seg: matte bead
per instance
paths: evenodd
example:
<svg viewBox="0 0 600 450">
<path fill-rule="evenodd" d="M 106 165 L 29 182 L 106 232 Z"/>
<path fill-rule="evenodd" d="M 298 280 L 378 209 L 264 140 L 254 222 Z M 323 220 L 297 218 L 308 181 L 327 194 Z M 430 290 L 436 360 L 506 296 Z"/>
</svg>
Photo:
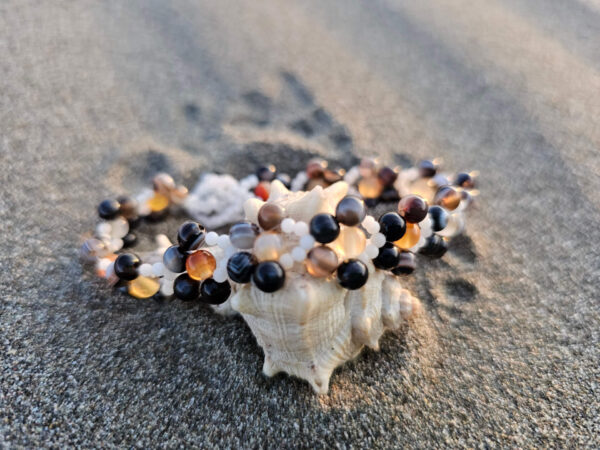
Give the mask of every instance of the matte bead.
<svg viewBox="0 0 600 450">
<path fill-rule="evenodd" d="M 455 179 L 454 185 L 461 187 L 468 189 L 474 188 L 475 184 L 473 177 L 468 173 L 458 173 Z"/>
<path fill-rule="evenodd" d="M 231 296 L 231 286 L 228 281 L 220 282 L 220 283 L 211 278 L 207 278 L 202 284 L 200 290 L 200 300 L 202 303 L 216 305 L 224 303 Z"/>
<path fill-rule="evenodd" d="M 366 215 L 366 208 L 363 200 L 355 196 L 346 196 L 337 204 L 335 216 L 338 222 L 348 226 L 355 226 L 361 223 L 364 219 Z"/>
<path fill-rule="evenodd" d="M 438 235 L 434 234 L 427 239 L 425 244 L 419 251 L 419 253 L 434 258 L 440 258 L 447 252 L 448 248 L 448 244 L 446 240 L 442 237 Z"/>
<path fill-rule="evenodd" d="M 400 258 L 401 251 L 397 246 L 392 243 L 388 242 L 383 246 L 379 249 L 379 253 L 377 257 L 372 260 L 375 267 L 385 270 L 390 270 L 394 268 L 398 265 Z"/>
<path fill-rule="evenodd" d="M 185 273 L 180 275 L 175 279 L 173 287 L 174 295 L 179 299 L 183 301 L 193 301 L 198 299 L 200 295 L 200 285 L 199 281 L 193 279 L 187 274 Z"/>
<path fill-rule="evenodd" d="M 341 286 L 347 289 L 352 290 L 358 289 L 365 285 L 368 279 L 368 270 L 366 265 L 362 262 L 355 259 L 351 259 L 342 263 L 337 270 L 337 277 Z"/>
<path fill-rule="evenodd" d="M 271 203 L 266 203 L 259 209 L 258 214 L 258 220 L 260 227 L 266 230 L 270 230 L 275 228 L 279 226 L 284 218 L 284 210 L 278 205 Z"/>
<path fill-rule="evenodd" d="M 121 196 L 117 198 L 120 206 L 119 211 L 122 216 L 128 220 L 137 216 L 137 201 L 131 197 L 125 196 Z"/>
<path fill-rule="evenodd" d="M 115 273 L 120 279 L 125 280 L 133 280 L 138 277 L 138 273 L 137 269 L 141 264 L 141 260 L 135 255 L 126 253 L 120 255 L 116 258 L 114 267 Z"/>
<path fill-rule="evenodd" d="M 142 299 L 149 298 L 153 296 L 159 291 L 160 287 L 160 282 L 156 279 L 143 276 L 140 276 L 135 279 L 129 283 L 127 288 L 130 295 L 136 298 Z"/>
<path fill-rule="evenodd" d="M 276 170 L 275 166 L 271 165 L 267 166 L 262 166 L 257 169 L 256 174 L 257 178 L 261 181 L 265 181 L 269 182 L 273 180 L 275 178 Z"/>
<path fill-rule="evenodd" d="M 163 255 L 163 263 L 166 268 L 170 271 L 174 273 L 180 273 L 184 271 L 186 262 L 187 254 L 181 252 L 178 246 L 172 246 L 167 249 Z"/>
<path fill-rule="evenodd" d="M 255 286 L 263 292 L 270 293 L 277 291 L 285 284 L 285 271 L 278 262 L 272 261 L 265 261 L 267 262 L 262 262 L 257 265 L 252 276 L 252 279 Z"/>
<path fill-rule="evenodd" d="M 414 254 L 410 252 L 401 252 L 400 254 L 399 261 L 396 267 L 391 271 L 396 275 L 402 275 L 411 274 L 415 270 L 416 266 L 416 262 Z"/>
<path fill-rule="evenodd" d="M 108 199 L 101 202 L 98 207 L 98 213 L 101 218 L 107 220 L 111 220 L 117 217 L 119 213 L 120 205 L 118 201 L 110 199 Z"/>
<path fill-rule="evenodd" d="M 426 217 L 428 210 L 428 204 L 422 197 L 415 195 L 408 195 L 400 200 L 398 207 L 399 214 L 409 223 L 417 223 L 421 221 Z"/>
<path fill-rule="evenodd" d="M 411 248 L 417 244 L 420 238 L 420 229 L 418 225 L 411 223 L 407 224 L 406 232 L 402 238 L 393 243 L 402 249 L 407 250 Z"/>
<path fill-rule="evenodd" d="M 146 202 L 152 213 L 158 213 L 164 211 L 169 205 L 169 198 L 165 195 L 157 192 Z"/>
<path fill-rule="evenodd" d="M 199 223 L 191 221 L 185 222 L 179 227 L 177 237 L 180 249 L 183 251 L 189 251 L 197 249 L 204 243 L 206 236 L 204 227 Z"/>
<path fill-rule="evenodd" d="M 443 230 L 447 226 L 448 220 L 448 213 L 443 207 L 436 205 L 430 207 L 428 213 L 430 217 L 431 221 L 432 231 L 437 232 Z"/>
<path fill-rule="evenodd" d="M 279 234 L 272 232 L 264 232 L 256 238 L 253 248 L 253 254 L 259 261 L 278 260 L 280 255 L 282 254 L 283 242 Z"/>
<path fill-rule="evenodd" d="M 312 249 L 308 254 L 305 264 L 309 274 L 315 277 L 327 277 L 335 271 L 339 264 L 337 255 L 332 249 L 326 246 L 319 246 Z"/>
<path fill-rule="evenodd" d="M 434 176 L 436 174 L 437 170 L 437 166 L 434 161 L 428 160 L 422 160 L 418 165 L 419 173 L 421 177 L 430 178 Z"/>
<path fill-rule="evenodd" d="M 384 187 L 389 187 L 393 185 L 396 180 L 398 176 L 398 172 L 391 168 L 386 166 L 380 169 L 377 176 L 382 183 Z"/>
<path fill-rule="evenodd" d="M 317 241 L 321 243 L 328 243 L 334 241 L 338 236 L 340 232 L 340 227 L 337 221 L 332 215 L 324 213 L 315 215 L 311 220 L 310 225 L 310 233 L 315 239 Z"/>
<path fill-rule="evenodd" d="M 385 236 L 387 241 L 392 242 L 396 241 L 402 238 L 406 231 L 406 221 L 397 213 L 393 212 L 389 212 L 384 214 L 380 217 L 378 222 L 380 226 L 380 232 Z"/>
<path fill-rule="evenodd" d="M 232 246 L 241 249 L 249 249 L 253 247 L 256 238 L 260 231 L 256 225 L 248 221 L 243 221 L 232 225 L 229 231 L 229 239 Z"/>
<path fill-rule="evenodd" d="M 460 203 L 461 199 L 461 194 L 454 188 L 450 186 L 442 186 L 435 194 L 433 202 L 438 205 L 443 206 L 446 210 L 451 211 L 457 208 Z"/>
<path fill-rule="evenodd" d="M 129 233 L 123 237 L 123 246 L 124 248 L 136 246 L 135 245 L 137 242 L 137 236 L 133 233 Z"/>
<path fill-rule="evenodd" d="M 355 227 L 341 226 L 340 232 L 338 237 L 330 246 L 344 259 L 356 258 L 363 252 L 366 246 L 367 242 L 366 236 L 361 228 Z"/>
<path fill-rule="evenodd" d="M 266 182 L 262 181 L 264 182 L 259 182 L 259 184 L 255 187 L 254 194 L 258 197 L 265 201 L 268 199 L 270 192 L 270 182 Z"/>
<path fill-rule="evenodd" d="M 248 283 L 251 279 L 253 273 L 257 263 L 256 258 L 251 254 L 247 252 L 238 252 L 229 258 L 227 265 L 227 271 L 230 279 L 239 283 Z"/>
<path fill-rule="evenodd" d="M 381 194 L 383 190 L 384 186 L 382 182 L 375 176 L 371 176 L 369 177 L 363 178 L 359 181 L 358 186 L 359 193 L 366 199 L 374 199 L 378 198 Z"/>
<path fill-rule="evenodd" d="M 204 280 L 212 276 L 216 267 L 216 260 L 212 253 L 205 250 L 200 250 L 188 256 L 186 260 L 186 271 L 191 278 L 197 280 Z"/>
</svg>

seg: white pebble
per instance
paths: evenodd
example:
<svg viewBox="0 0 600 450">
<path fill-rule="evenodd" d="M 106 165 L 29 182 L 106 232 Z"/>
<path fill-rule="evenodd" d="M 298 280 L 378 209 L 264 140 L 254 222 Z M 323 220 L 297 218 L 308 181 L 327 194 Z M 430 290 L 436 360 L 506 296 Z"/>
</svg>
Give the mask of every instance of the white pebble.
<svg viewBox="0 0 600 450">
<path fill-rule="evenodd" d="M 386 236 L 381 233 L 375 233 L 371 238 L 370 240 L 372 244 L 376 246 L 378 248 L 380 248 L 384 246 L 386 242 Z"/>
<path fill-rule="evenodd" d="M 152 272 L 155 277 L 159 277 L 163 276 L 165 269 L 164 264 L 161 262 L 157 262 L 152 265 Z"/>
<path fill-rule="evenodd" d="M 212 231 L 211 231 L 206 234 L 205 241 L 206 245 L 211 246 L 217 245 L 218 240 L 219 236 L 216 232 Z"/>
<path fill-rule="evenodd" d="M 294 247 L 291 253 L 292 258 L 296 261 L 301 262 L 306 258 L 306 254 L 307 254 L 306 250 L 301 247 Z"/>
<path fill-rule="evenodd" d="M 225 267 L 218 267 L 213 273 L 212 277 L 216 282 L 221 283 L 226 281 L 228 277 L 228 275 L 227 271 Z"/>
<path fill-rule="evenodd" d="M 138 271 L 140 275 L 147 277 L 152 277 L 153 275 L 153 267 L 151 264 L 145 263 L 139 267 Z"/>
<path fill-rule="evenodd" d="M 300 240 L 300 247 L 308 251 L 312 249 L 315 243 L 315 240 L 313 236 L 309 234 L 305 234 L 307 235 L 302 236 Z"/>
<path fill-rule="evenodd" d="M 294 264 L 294 259 L 291 254 L 287 253 L 285 253 L 280 256 L 279 261 L 283 268 L 287 270 L 292 268 Z"/>
<path fill-rule="evenodd" d="M 225 234 L 218 236 L 218 239 L 217 243 L 218 245 L 221 249 L 225 249 L 231 245 L 230 242 L 229 235 Z"/>
<path fill-rule="evenodd" d="M 294 234 L 300 237 L 307 235 L 309 232 L 309 228 L 307 223 L 300 221 L 296 222 L 293 228 L 293 230 Z"/>
<path fill-rule="evenodd" d="M 106 237 L 110 237 L 112 228 L 110 223 L 106 222 L 102 222 L 98 223 L 96 227 L 96 235 L 101 238 Z"/>
<path fill-rule="evenodd" d="M 371 259 L 372 259 L 377 257 L 379 253 L 379 248 L 373 244 L 368 244 L 365 249 L 365 254 Z"/>
<path fill-rule="evenodd" d="M 122 238 L 128 234 L 129 230 L 129 223 L 122 217 L 117 217 L 117 218 L 109 222 L 111 228 L 110 235 L 113 238 Z"/>
<path fill-rule="evenodd" d="M 294 219 L 290 218 L 285 218 L 281 223 L 281 228 L 284 233 L 288 233 L 288 234 L 293 232 L 295 223 Z"/>
</svg>

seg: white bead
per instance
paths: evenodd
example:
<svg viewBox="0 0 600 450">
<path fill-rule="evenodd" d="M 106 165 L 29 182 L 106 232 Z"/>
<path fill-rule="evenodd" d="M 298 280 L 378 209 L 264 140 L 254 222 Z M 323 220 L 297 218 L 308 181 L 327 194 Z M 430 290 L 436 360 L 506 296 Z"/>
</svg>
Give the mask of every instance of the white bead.
<svg viewBox="0 0 600 450">
<path fill-rule="evenodd" d="M 110 235 L 113 238 L 122 238 L 128 234 L 129 230 L 129 223 L 123 217 L 119 217 L 109 222 L 111 228 Z"/>
<path fill-rule="evenodd" d="M 219 236 L 216 232 L 212 231 L 211 231 L 207 233 L 205 238 L 205 242 L 208 246 L 212 246 L 217 245 L 218 240 Z"/>
<path fill-rule="evenodd" d="M 165 296 L 169 297 L 169 296 L 173 295 L 174 291 L 174 285 L 173 280 L 165 279 L 163 279 L 161 283 L 160 293 Z"/>
<path fill-rule="evenodd" d="M 153 267 L 151 264 L 145 263 L 139 267 L 138 271 L 140 275 L 147 277 L 152 277 L 153 275 Z"/>
<path fill-rule="evenodd" d="M 165 268 L 162 262 L 157 262 L 152 265 L 152 272 L 155 277 L 159 277 L 163 276 L 165 269 Z"/>
<path fill-rule="evenodd" d="M 163 272 L 163 277 L 170 280 L 174 280 L 176 278 L 181 274 L 173 272 L 165 268 Z"/>
<path fill-rule="evenodd" d="M 218 241 L 217 242 L 218 245 L 221 249 L 225 249 L 230 246 L 230 240 L 228 235 L 227 234 L 223 234 L 218 237 Z"/>
<path fill-rule="evenodd" d="M 228 259 L 230 257 L 238 251 L 234 246 L 230 245 L 225 249 L 225 255 Z"/>
<path fill-rule="evenodd" d="M 307 251 L 312 249 L 315 243 L 315 240 L 313 236 L 309 234 L 306 234 L 300 238 L 300 246 L 306 250 L 308 250 Z"/>
<path fill-rule="evenodd" d="M 105 271 L 108 266 L 112 261 L 110 259 L 106 258 L 102 258 L 98 260 L 96 266 L 98 270 Z"/>
<path fill-rule="evenodd" d="M 98 223 L 96 227 L 96 235 L 101 238 L 106 237 L 110 237 L 112 228 L 110 223 L 108 222 L 103 222 L 105 221 Z"/>
<path fill-rule="evenodd" d="M 309 228 L 307 223 L 300 221 L 296 222 L 293 228 L 293 230 L 294 234 L 300 237 L 301 237 L 309 233 Z"/>
<path fill-rule="evenodd" d="M 110 251 L 114 253 L 122 248 L 124 244 L 122 239 L 114 238 L 116 239 L 111 239 L 109 246 Z"/>
<path fill-rule="evenodd" d="M 228 275 L 227 271 L 225 267 L 218 267 L 213 273 L 212 277 L 216 282 L 221 283 L 226 281 L 228 277 Z"/>
<path fill-rule="evenodd" d="M 379 248 L 376 246 L 372 244 L 368 244 L 365 249 L 365 254 L 371 259 L 373 259 L 377 257 L 379 253 Z"/>
<path fill-rule="evenodd" d="M 295 223 L 294 219 L 290 218 L 285 218 L 281 223 L 281 228 L 284 233 L 288 233 L 288 234 L 293 232 Z"/>
<path fill-rule="evenodd" d="M 386 236 L 381 233 L 375 233 L 371 238 L 370 240 L 372 244 L 376 246 L 378 248 L 380 248 L 384 246 L 386 242 Z"/>
<path fill-rule="evenodd" d="M 287 253 L 285 253 L 280 256 L 279 261 L 283 268 L 287 270 L 292 268 L 294 264 L 294 259 L 291 254 Z"/>
<path fill-rule="evenodd" d="M 108 279 L 109 279 L 116 275 L 114 271 L 114 263 L 112 260 L 108 265 L 105 270 L 105 278 Z"/>
<path fill-rule="evenodd" d="M 368 221 L 367 225 L 363 223 L 366 230 L 370 235 L 374 235 L 380 231 L 380 226 L 378 222 L 370 216 L 367 217 L 371 217 L 372 220 Z"/>
<path fill-rule="evenodd" d="M 304 260 L 305 259 L 307 254 L 306 250 L 301 247 L 294 247 L 291 253 L 292 258 L 296 261 L 300 262 Z"/>
</svg>

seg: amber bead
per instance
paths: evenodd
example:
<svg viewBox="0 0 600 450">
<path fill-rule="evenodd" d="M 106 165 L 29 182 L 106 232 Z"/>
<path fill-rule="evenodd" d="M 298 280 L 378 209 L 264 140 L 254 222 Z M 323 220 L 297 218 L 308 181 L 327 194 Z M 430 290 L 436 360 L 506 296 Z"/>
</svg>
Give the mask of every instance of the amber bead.
<svg viewBox="0 0 600 450">
<path fill-rule="evenodd" d="M 384 246 L 379 249 L 379 253 L 377 257 L 372 260 L 373 263 L 377 268 L 385 270 L 390 270 L 394 268 L 398 265 L 400 258 L 401 251 L 397 246 L 392 243 L 388 242 Z"/>
<path fill-rule="evenodd" d="M 186 271 L 191 278 L 197 280 L 203 280 L 211 277 L 216 267 L 216 261 L 213 255 L 208 251 L 204 250 L 200 250 L 188 256 L 186 260 Z"/>
<path fill-rule="evenodd" d="M 114 266 L 115 274 L 122 280 L 133 280 L 138 277 L 138 272 L 137 270 L 141 263 L 140 259 L 135 255 L 127 253 L 125 253 L 118 256 L 114 262 Z"/>
<path fill-rule="evenodd" d="M 366 199 L 373 199 L 378 198 L 381 194 L 384 187 L 382 182 L 378 178 L 374 176 L 369 177 L 361 178 L 358 184 L 358 189 L 360 194 Z"/>
<path fill-rule="evenodd" d="M 442 237 L 438 235 L 434 234 L 427 239 L 425 244 L 419 251 L 419 253 L 434 258 L 440 258 L 447 252 L 448 248 L 448 244 L 446 240 Z"/>
<path fill-rule="evenodd" d="M 272 232 L 264 232 L 257 237 L 254 243 L 253 250 L 253 254 L 259 261 L 278 260 L 282 252 L 283 242 L 279 234 Z"/>
<path fill-rule="evenodd" d="M 390 242 L 396 241 L 402 238 L 406 231 L 406 221 L 397 213 L 393 212 L 389 212 L 384 214 L 379 218 L 380 232 L 385 236 L 387 241 Z"/>
<path fill-rule="evenodd" d="M 108 199 L 101 202 L 98 207 L 98 213 L 101 218 L 107 220 L 111 220 L 117 217 L 120 209 L 120 205 L 118 201 L 110 199 Z"/>
<path fill-rule="evenodd" d="M 396 275 L 404 275 L 411 274 L 415 270 L 416 266 L 416 261 L 415 257 L 413 253 L 404 251 L 400 253 L 398 263 L 396 267 L 391 271 Z"/>
<path fill-rule="evenodd" d="M 342 287 L 351 290 L 358 289 L 365 285 L 368 279 L 368 269 L 364 263 L 355 259 L 351 259 L 343 262 L 337 269 L 337 275 L 338 281 Z"/>
<path fill-rule="evenodd" d="M 422 160 L 418 165 L 419 173 L 421 177 L 430 178 L 434 176 L 436 174 L 437 170 L 437 166 L 435 162 L 430 160 Z"/>
<path fill-rule="evenodd" d="M 147 204 L 150 209 L 151 213 L 161 212 L 165 210 L 169 205 L 169 198 L 165 195 L 161 193 L 156 192 L 153 197 L 148 200 Z"/>
<path fill-rule="evenodd" d="M 181 251 L 178 246 L 172 246 L 167 249 L 163 255 L 163 263 L 167 270 L 176 273 L 180 273 L 184 271 L 186 266 L 186 262 L 187 254 Z"/>
<path fill-rule="evenodd" d="M 430 207 L 428 213 L 430 217 L 433 231 L 436 232 L 443 230 L 447 226 L 448 220 L 448 213 L 443 207 L 436 205 Z"/>
<path fill-rule="evenodd" d="M 122 216 L 127 219 L 134 219 L 137 215 L 137 201 L 131 197 L 125 196 L 120 196 L 117 200 L 119 203 L 119 211 Z"/>
<path fill-rule="evenodd" d="M 199 223 L 191 221 L 185 222 L 179 227 L 177 237 L 180 249 L 183 251 L 190 251 L 198 248 L 205 242 L 205 228 Z"/>
<path fill-rule="evenodd" d="M 330 245 L 335 251 L 345 259 L 354 258 L 358 257 L 364 250 L 366 246 L 366 237 L 362 229 L 355 227 L 350 227 L 341 225 L 339 236 Z"/>
<path fill-rule="evenodd" d="M 400 200 L 398 207 L 399 214 L 409 223 L 417 223 L 422 221 L 426 217 L 428 210 L 428 204 L 422 197 L 415 195 L 408 195 Z"/>
<path fill-rule="evenodd" d="M 326 246 L 319 246 L 313 248 L 308 254 L 305 262 L 308 273 L 315 277 L 325 277 L 333 273 L 338 266 L 338 258 L 335 252 L 330 248 Z"/>
<path fill-rule="evenodd" d="M 216 305 L 224 303 L 231 295 L 231 286 L 228 280 L 220 283 L 211 278 L 207 278 L 201 285 L 200 290 L 200 300 L 202 303 Z"/>
<path fill-rule="evenodd" d="M 275 228 L 279 226 L 284 217 L 284 210 L 278 205 L 271 203 L 266 203 L 259 209 L 258 214 L 258 221 L 260 226 L 265 230 L 270 230 Z"/>
<path fill-rule="evenodd" d="M 169 196 L 171 192 L 177 187 L 173 179 L 169 174 L 163 173 L 158 173 L 153 179 L 153 187 L 155 192 L 161 194 L 165 196 Z"/>
<path fill-rule="evenodd" d="M 174 295 L 181 300 L 186 301 L 193 301 L 198 299 L 200 295 L 200 285 L 199 281 L 193 279 L 187 274 L 185 273 L 180 275 L 175 279 L 173 287 Z"/>
<path fill-rule="evenodd" d="M 379 170 L 378 175 L 377 175 L 379 179 L 385 187 L 389 187 L 393 185 L 396 180 L 398 176 L 398 172 L 390 167 L 385 166 Z"/>
<path fill-rule="evenodd" d="M 339 223 L 349 226 L 355 226 L 361 223 L 364 219 L 366 215 L 366 209 L 364 201 L 358 197 L 349 195 L 343 198 L 337 205 L 335 217 Z"/>
<path fill-rule="evenodd" d="M 265 201 L 268 199 L 270 192 L 270 182 L 266 182 L 262 181 L 256 187 L 254 191 L 254 194 L 258 197 Z"/>
<path fill-rule="evenodd" d="M 255 286 L 263 292 L 270 293 L 277 291 L 285 284 L 285 271 L 278 262 L 272 261 L 265 261 L 267 262 L 262 262 L 257 265 L 252 275 L 252 280 Z"/>
<path fill-rule="evenodd" d="M 418 225 L 411 223 L 407 223 L 406 231 L 402 238 L 394 242 L 399 248 L 406 250 L 411 248 L 417 244 L 420 238 L 420 229 Z"/>
<path fill-rule="evenodd" d="M 473 177 L 468 173 L 463 172 L 458 174 L 457 175 L 455 179 L 455 185 L 461 187 L 468 189 L 474 188 L 475 184 Z"/>
<path fill-rule="evenodd" d="M 460 203 L 461 199 L 461 194 L 454 188 L 450 186 L 442 186 L 436 193 L 434 197 L 434 203 L 438 205 L 443 206 L 446 210 L 451 211 L 457 208 Z"/>
<path fill-rule="evenodd" d="M 360 175 L 364 178 L 368 178 L 376 176 L 377 160 L 370 158 L 363 158 L 359 165 L 359 171 Z"/>
<path fill-rule="evenodd" d="M 136 298 L 142 299 L 149 298 L 153 296 L 158 292 L 160 288 L 160 284 L 157 279 L 143 276 L 140 276 L 135 279 L 129 283 L 127 288 L 130 295 Z"/>
<path fill-rule="evenodd" d="M 257 169 L 256 174 L 256 175 L 259 180 L 260 181 L 264 181 L 268 182 L 272 181 L 275 177 L 276 171 L 276 169 L 274 165 L 271 165 L 267 166 L 262 166 Z"/>
<path fill-rule="evenodd" d="M 239 249 L 249 249 L 253 247 L 256 238 L 260 231 L 256 225 L 248 221 L 241 221 L 231 226 L 229 233 L 230 244 Z"/>
<path fill-rule="evenodd" d="M 230 257 L 227 264 L 227 270 L 229 278 L 233 281 L 239 283 L 248 283 L 251 279 L 253 273 L 257 263 L 257 259 L 251 253 L 245 252 L 238 252 Z"/>
<path fill-rule="evenodd" d="M 310 234 L 314 237 L 317 242 L 324 243 L 328 243 L 334 241 L 340 233 L 340 227 L 336 219 L 331 214 L 322 213 L 314 216 L 310 222 Z"/>
</svg>

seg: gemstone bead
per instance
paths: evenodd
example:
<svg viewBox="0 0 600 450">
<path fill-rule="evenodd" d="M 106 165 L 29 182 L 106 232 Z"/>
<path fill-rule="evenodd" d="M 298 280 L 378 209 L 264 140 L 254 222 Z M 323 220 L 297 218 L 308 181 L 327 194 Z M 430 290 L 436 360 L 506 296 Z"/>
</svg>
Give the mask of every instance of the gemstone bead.
<svg viewBox="0 0 600 450">
<path fill-rule="evenodd" d="M 330 248 L 326 246 L 319 246 L 314 248 L 308 253 L 306 261 L 306 268 L 309 274 L 315 277 L 326 277 L 335 271 L 338 266 L 338 258 L 335 252 Z"/>
<path fill-rule="evenodd" d="M 420 196 L 429 202 L 432 200 L 437 190 L 437 188 L 435 184 L 431 178 L 419 178 L 411 183 L 410 184 L 409 189 L 411 194 Z"/>
<path fill-rule="evenodd" d="M 475 184 L 473 177 L 468 173 L 462 172 L 464 173 L 458 173 L 455 179 L 454 185 L 468 189 L 469 189 L 473 188 Z"/>
<path fill-rule="evenodd" d="M 366 265 L 360 261 L 353 258 L 342 263 L 337 270 L 337 277 L 341 286 L 347 289 L 352 290 L 358 289 L 365 285 L 368 279 L 368 270 Z"/>
<path fill-rule="evenodd" d="M 443 230 L 447 226 L 448 220 L 448 213 L 443 207 L 436 205 L 430 207 L 428 213 L 430 217 L 431 221 L 432 231 L 437 232 Z"/>
<path fill-rule="evenodd" d="M 205 230 L 203 226 L 196 222 L 188 221 L 179 226 L 177 237 L 180 249 L 183 251 L 189 251 L 197 249 L 204 243 L 206 235 L 205 234 Z"/>
<path fill-rule="evenodd" d="M 228 281 L 220 282 L 215 281 L 213 278 L 207 278 L 202 284 L 200 288 L 200 301 L 203 303 L 215 305 L 224 303 L 231 295 L 231 286 Z"/>
<path fill-rule="evenodd" d="M 418 252 L 422 254 L 434 258 L 440 258 L 447 252 L 448 248 L 448 244 L 446 240 L 442 237 L 434 234 L 427 239 L 425 245 Z"/>
<path fill-rule="evenodd" d="M 282 253 L 283 246 L 283 242 L 279 234 L 272 232 L 264 232 L 257 237 L 254 244 L 253 251 L 254 256 L 260 261 L 277 260 Z"/>
<path fill-rule="evenodd" d="M 265 261 L 267 262 L 262 262 L 257 265 L 252 276 L 253 284 L 259 289 L 264 292 L 271 293 L 280 289 L 285 284 L 285 271 L 278 262 L 272 261 Z"/>
<path fill-rule="evenodd" d="M 155 213 L 164 211 L 169 205 L 169 199 L 166 195 L 156 192 L 147 202 L 148 208 L 149 206 L 151 213 Z"/>
<path fill-rule="evenodd" d="M 410 252 L 402 251 L 399 256 L 399 261 L 396 267 L 391 271 L 396 275 L 402 275 L 411 274 L 415 270 L 416 266 L 416 260 L 414 254 Z"/>
<path fill-rule="evenodd" d="M 363 200 L 355 196 L 346 196 L 337 204 L 335 216 L 338 222 L 348 226 L 355 226 L 361 223 L 364 219 L 366 215 L 366 208 Z"/>
<path fill-rule="evenodd" d="M 434 176 L 436 174 L 437 170 L 437 166 L 434 161 L 428 160 L 422 160 L 418 165 L 419 173 L 421 177 L 430 178 Z"/>
<path fill-rule="evenodd" d="M 375 267 L 385 270 L 390 270 L 394 268 L 398 265 L 400 258 L 401 251 L 397 246 L 392 243 L 388 242 L 383 246 L 379 249 L 379 253 L 377 257 L 372 260 Z"/>
<path fill-rule="evenodd" d="M 157 279 L 143 276 L 140 276 L 135 279 L 129 283 L 127 288 L 130 295 L 136 298 L 142 299 L 149 298 L 156 294 L 160 288 L 160 283 Z"/>
<path fill-rule="evenodd" d="M 374 176 L 376 173 L 377 164 L 377 160 L 372 158 L 363 158 L 359 165 L 359 170 L 361 177 L 365 178 Z"/>
<path fill-rule="evenodd" d="M 411 223 L 407 224 L 406 232 L 401 239 L 399 239 L 393 243 L 402 249 L 407 250 L 411 248 L 417 244 L 420 238 L 420 229 L 418 225 Z"/>
<path fill-rule="evenodd" d="M 396 180 L 398 176 L 398 172 L 390 167 L 385 166 L 380 169 L 377 176 L 382 183 L 384 187 L 389 187 L 393 185 Z"/>
<path fill-rule="evenodd" d="M 261 181 L 256 187 L 254 191 L 254 194 L 258 197 L 265 201 L 268 199 L 270 192 L 270 184 L 269 182 Z"/>
<path fill-rule="evenodd" d="M 227 265 L 227 271 L 230 279 L 239 283 L 247 283 L 251 280 L 252 274 L 254 271 L 258 260 L 251 254 L 247 252 L 238 252 L 229 258 Z"/>
<path fill-rule="evenodd" d="M 181 252 L 178 246 L 172 246 L 167 249 L 163 255 L 163 263 L 166 268 L 170 271 L 174 273 L 180 273 L 184 271 L 186 262 L 187 254 Z"/>
<path fill-rule="evenodd" d="M 138 268 L 141 264 L 140 259 L 135 255 L 127 253 L 119 255 L 116 259 L 114 267 L 115 273 L 120 279 L 125 280 L 133 280 L 138 277 Z"/>
<path fill-rule="evenodd" d="M 186 260 L 186 271 L 191 278 L 197 280 L 204 280 L 211 277 L 216 267 L 216 260 L 212 253 L 205 250 L 200 250 L 188 256 Z"/>
<path fill-rule="evenodd" d="M 271 203 L 266 203 L 259 209 L 258 214 L 258 222 L 261 228 L 265 230 L 270 230 L 278 227 L 281 223 L 284 218 L 284 210 L 278 205 Z"/>
<path fill-rule="evenodd" d="M 383 190 L 384 186 L 382 182 L 375 176 L 369 176 L 371 177 L 361 178 L 358 184 L 358 190 L 361 195 L 366 199 L 374 199 L 378 198 L 381 194 Z"/>
<path fill-rule="evenodd" d="M 398 212 L 408 223 L 417 223 L 421 221 L 426 217 L 428 210 L 428 204 L 422 197 L 415 195 L 408 195 L 401 199 L 398 205 Z"/>
<path fill-rule="evenodd" d="M 257 237 L 260 231 L 256 225 L 248 221 L 243 221 L 235 224 L 229 229 L 229 239 L 232 246 L 241 249 L 248 249 L 252 248 Z"/>
<path fill-rule="evenodd" d="M 350 227 L 342 225 L 340 231 L 339 235 L 335 241 L 330 246 L 344 259 L 356 258 L 363 252 L 367 243 L 367 239 L 362 229 L 355 227 Z"/>
<path fill-rule="evenodd" d="M 342 180 L 344 172 L 343 171 L 325 170 L 323 174 L 323 178 L 326 183 L 331 184 Z"/>
<path fill-rule="evenodd" d="M 389 212 L 384 214 L 379 218 L 380 232 L 385 236 L 387 241 L 391 242 L 399 240 L 405 234 L 406 230 L 406 221 L 397 213 L 393 212 Z"/>
<path fill-rule="evenodd" d="M 193 279 L 187 274 L 185 273 L 180 275 L 175 279 L 173 287 L 174 295 L 179 299 L 183 301 L 193 301 L 198 299 L 200 295 L 200 285 L 199 281 Z"/>
<path fill-rule="evenodd" d="M 340 232 L 340 227 L 337 221 L 332 215 L 324 213 L 315 215 L 311 220 L 310 225 L 310 233 L 315 239 L 317 241 L 321 243 L 328 243 L 334 241 L 338 236 Z"/>
<path fill-rule="evenodd" d="M 117 217 L 120 209 L 120 205 L 118 201 L 110 199 L 108 199 L 101 202 L 98 207 L 98 213 L 101 218 L 107 220 L 111 220 Z"/>
<path fill-rule="evenodd" d="M 450 186 L 442 186 L 435 194 L 433 202 L 438 205 L 443 206 L 446 210 L 451 211 L 457 208 L 460 203 L 461 199 L 461 194 L 454 188 Z"/>
</svg>

